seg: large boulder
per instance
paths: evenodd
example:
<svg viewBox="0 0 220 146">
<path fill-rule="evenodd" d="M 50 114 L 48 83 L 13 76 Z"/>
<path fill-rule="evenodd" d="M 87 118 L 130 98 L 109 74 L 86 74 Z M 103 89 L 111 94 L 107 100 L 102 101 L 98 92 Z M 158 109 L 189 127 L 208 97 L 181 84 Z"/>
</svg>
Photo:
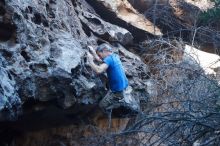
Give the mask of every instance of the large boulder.
<svg viewBox="0 0 220 146">
<path fill-rule="evenodd" d="M 135 0 L 137 1 L 132 0 L 128 0 L 134 8 L 141 12 L 142 13 L 150 13 L 152 9 L 159 10 L 157 9 L 161 9 L 161 11 L 157 11 L 154 13 L 166 12 L 164 13 L 169 13 L 170 17 L 173 13 L 177 19 L 181 19 L 186 25 L 190 25 L 191 26 L 194 24 L 196 19 L 200 12 L 201 11 L 206 11 L 214 7 L 214 2 L 213 2 L 209 0 L 185 0 L 181 1 L 177 0 L 162 0 L 158 1 L 150 0 Z M 159 16 L 158 19 L 160 19 Z"/>
<path fill-rule="evenodd" d="M 88 1 L 90 4 L 94 6 L 100 15 L 104 18 L 109 21 L 111 17 L 111 19 L 115 24 L 120 25 L 126 27 L 126 23 L 128 28 L 130 24 L 130 31 L 132 27 L 133 28 L 137 30 L 141 34 L 143 34 L 142 37 L 144 36 L 144 33 L 148 34 L 151 34 L 155 36 L 162 36 L 163 34 L 160 29 L 147 19 L 135 9 L 133 7 L 127 0 L 122 0 L 124 1 L 118 0 L 110 0 L 106 1 L 98 0 L 93 1 L 95 2 Z M 139 34 L 135 34 L 136 37 L 141 37 L 137 35 Z"/>
<path fill-rule="evenodd" d="M 47 110 L 47 105 L 41 105 L 41 103 L 49 103 L 54 106 L 58 106 L 62 109 L 70 108 L 78 104 L 86 105 L 89 107 L 97 104 L 101 98 L 105 95 L 107 91 L 102 81 L 102 76 L 97 75 L 86 65 L 85 54 L 88 44 L 97 46 L 100 40 L 118 42 L 125 45 L 132 43 L 133 37 L 131 33 L 125 29 L 102 20 L 100 16 L 96 14 L 94 9 L 85 1 L 69 1 L 48 0 L 30 1 L 25 2 L 18 0 L 13 1 L 6 1 L 0 4 L 2 10 L 0 22 L 1 27 L 0 32 L 4 31 L 0 37 L 1 72 L 2 82 L 0 82 L 1 87 L 0 114 L 3 110 L 14 111 L 9 114 L 1 114 L 0 120 L 9 120 L 8 115 L 13 114 L 16 120 L 16 113 L 23 113 L 25 116 L 27 109 L 25 107 L 30 104 L 31 108 L 27 111 Z M 142 98 L 145 98 L 145 94 L 143 94 L 146 89 L 145 81 L 148 77 L 147 72 L 147 66 L 133 54 L 125 50 L 119 52 L 125 68 L 126 72 L 135 95 L 140 94 Z M 144 78 L 140 75 L 146 74 Z"/>
<path fill-rule="evenodd" d="M 103 20 L 98 16 L 94 14 L 94 12 L 89 9 L 87 9 L 89 8 L 81 3 L 83 2 L 76 2 L 76 5 L 75 10 L 76 10 L 81 21 L 85 28 L 86 27 L 88 29 L 87 32 L 91 32 L 87 34 L 90 35 L 93 33 L 99 38 L 110 41 L 117 41 L 124 45 L 128 45 L 133 43 L 133 37 L 131 33 L 127 30 L 116 25 L 111 24 Z"/>
<path fill-rule="evenodd" d="M 201 69 L 203 69 L 206 74 L 211 74 L 215 75 L 219 74 L 220 62 L 220 56 L 215 54 L 205 52 L 198 49 L 192 46 L 186 45 L 185 46 L 183 58 L 183 60 L 188 62 L 193 65 L 199 67 Z"/>
</svg>

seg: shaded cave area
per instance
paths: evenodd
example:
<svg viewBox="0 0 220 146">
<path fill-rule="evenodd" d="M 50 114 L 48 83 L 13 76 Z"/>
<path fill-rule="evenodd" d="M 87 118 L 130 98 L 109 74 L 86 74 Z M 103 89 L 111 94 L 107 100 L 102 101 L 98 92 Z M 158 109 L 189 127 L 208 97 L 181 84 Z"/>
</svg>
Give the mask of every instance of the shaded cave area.
<svg viewBox="0 0 220 146">
<path fill-rule="evenodd" d="M 16 31 L 16 26 L 9 23 L 0 22 L 0 41 L 4 42 L 10 40 L 15 35 Z"/>
<path fill-rule="evenodd" d="M 120 126 L 126 127 L 126 122 L 131 118 L 136 117 L 137 113 L 126 108 L 120 107 L 120 108 L 113 109 L 110 120 L 109 116 L 101 110 L 97 104 L 88 105 L 84 104 L 74 104 L 71 108 L 63 109 L 56 104 L 57 101 L 53 100 L 55 101 L 41 102 L 32 101 L 26 102 L 23 106 L 23 111 L 22 115 L 18 117 L 15 121 L 0 122 L 0 143 L 2 146 L 7 145 L 13 145 L 13 143 L 17 143 L 18 146 L 23 145 L 26 138 L 29 134 L 34 133 L 40 133 L 44 131 L 53 131 L 53 129 L 62 129 L 67 132 L 71 132 L 71 127 L 76 127 L 72 129 L 84 130 L 82 131 L 89 132 L 89 130 L 85 127 L 99 127 L 103 132 L 107 130 L 115 131 L 119 130 Z M 110 123 L 111 121 L 111 129 L 106 128 Z M 47 145 L 46 141 L 42 140 L 42 144 Z M 71 134 L 75 135 L 79 134 L 78 132 L 74 132 Z M 38 134 L 37 135 L 36 140 L 40 141 Z M 56 139 L 52 138 L 51 141 L 52 142 Z M 25 145 L 33 144 L 34 143 L 29 143 Z M 119 122 L 124 120 L 125 122 Z M 80 139 L 74 139 L 77 141 Z M 51 135 L 47 137 L 51 137 Z"/>
</svg>

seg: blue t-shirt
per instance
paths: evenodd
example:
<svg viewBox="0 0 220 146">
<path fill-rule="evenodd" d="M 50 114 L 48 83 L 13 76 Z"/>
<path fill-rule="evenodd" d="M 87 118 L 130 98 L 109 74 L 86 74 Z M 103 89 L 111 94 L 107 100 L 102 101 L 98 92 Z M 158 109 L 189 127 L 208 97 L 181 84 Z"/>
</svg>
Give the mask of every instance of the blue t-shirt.
<svg viewBox="0 0 220 146">
<path fill-rule="evenodd" d="M 113 53 L 112 54 L 106 57 L 105 57 L 103 61 L 108 65 L 107 71 L 108 81 L 109 79 L 110 88 L 112 91 L 113 92 L 121 91 L 125 89 L 126 87 L 127 89 L 128 84 L 128 80 L 126 76 L 121 62 L 119 56 Z"/>
</svg>

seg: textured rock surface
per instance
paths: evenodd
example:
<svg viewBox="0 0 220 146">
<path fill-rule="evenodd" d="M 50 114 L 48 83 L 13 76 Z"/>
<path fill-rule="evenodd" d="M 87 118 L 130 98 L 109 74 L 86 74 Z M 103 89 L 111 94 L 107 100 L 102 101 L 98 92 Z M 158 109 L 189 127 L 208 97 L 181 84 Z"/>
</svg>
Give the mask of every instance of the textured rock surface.
<svg viewBox="0 0 220 146">
<path fill-rule="evenodd" d="M 101 80 L 101 76 L 95 75 L 91 69 L 85 65 L 85 53 L 87 50 L 86 45 L 90 45 L 97 46 L 100 41 L 116 41 L 124 45 L 132 43 L 133 39 L 132 35 L 128 30 L 104 21 L 95 12 L 93 8 L 84 1 L 73 1 L 67 0 L 63 1 L 53 0 L 24 1 L 16 0 L 12 1 L 8 0 L 1 3 L 2 12 L 0 17 L 1 33 L 0 38 L 5 38 L 0 40 L 1 70 L 1 94 L 0 107 L 1 111 L 8 110 L 15 110 L 14 114 L 18 113 L 27 112 L 22 108 L 18 108 L 27 103 L 38 103 L 49 101 L 56 106 L 57 105 L 65 109 L 77 104 L 96 104 L 100 98 L 104 96 L 106 92 L 104 84 Z M 134 95 L 140 94 L 146 98 L 142 93 L 146 90 L 146 81 L 148 77 L 148 70 L 146 65 L 139 59 L 135 59 L 134 54 L 128 52 L 124 51 L 119 51 L 122 60 L 131 86 L 134 87 Z M 0 121 L 9 120 L 9 117 L 1 114 Z M 116 45 L 115 49 L 122 48 Z"/>
<path fill-rule="evenodd" d="M 149 110 L 168 111 L 178 106 L 175 102 L 170 107 L 163 103 L 178 99 L 185 99 L 186 96 L 179 97 L 179 93 L 186 90 L 189 94 L 190 99 L 194 99 L 194 94 L 199 99 L 208 97 L 200 95 L 211 85 L 205 78 L 204 74 L 199 78 L 199 82 L 195 84 L 192 78 L 197 78 L 197 74 L 186 74 L 180 70 L 176 70 L 172 63 L 176 63 L 180 65 L 183 58 L 183 45 L 177 39 L 173 42 L 171 37 L 167 40 L 163 38 L 158 39 L 154 35 L 161 35 L 160 29 L 153 25 L 154 23 L 166 33 L 170 31 L 170 35 L 177 30 L 177 34 L 179 38 L 179 30 L 190 28 L 194 21 L 195 13 L 189 14 L 186 8 L 190 7 L 193 12 L 201 11 L 192 5 L 174 0 L 163 0 L 159 1 L 133 0 L 54 0 L 0 0 L 0 7 L 0 122 L 0 145 L 97 145 L 97 139 L 105 142 L 106 137 L 105 132 L 109 130 L 118 131 L 128 128 L 127 124 L 139 119 L 126 119 L 132 117 L 132 107 L 123 107 L 113 110 L 112 120 L 110 124 L 108 117 L 98 108 L 97 104 L 107 91 L 105 79 L 105 74 L 97 75 L 86 65 L 85 53 L 88 45 L 96 46 L 103 42 L 110 42 L 113 46 L 114 51 L 120 55 L 126 74 L 133 89 L 133 94 L 136 101 L 144 100 L 149 102 L 142 102 L 143 108 Z M 194 57 L 192 66 L 188 65 L 189 59 L 181 64 L 194 69 L 200 58 L 189 52 L 187 53 Z M 210 32 L 210 38 L 204 37 L 205 41 L 215 40 L 219 42 L 217 33 Z M 212 68 L 216 75 L 219 79 L 219 63 Z M 122 45 L 140 55 L 145 62 L 144 64 L 139 57 L 125 49 Z M 152 107 L 151 102 L 156 105 L 162 103 L 162 107 Z M 188 87 L 191 83 L 195 85 L 190 91 Z M 216 56 L 211 58 L 218 61 L 220 57 Z M 149 128 L 155 131 L 152 127 L 158 127 L 150 124 Z M 190 84 L 184 84 L 186 80 L 190 80 Z M 211 62 L 202 62 L 207 66 Z M 204 36 L 206 33 L 194 34 Z M 189 36 L 185 35 L 187 39 L 191 41 Z M 197 51 L 199 55 L 205 53 Z M 170 95 L 169 90 L 175 93 Z M 111 130 L 107 127 L 112 124 Z M 134 4 L 133 8 L 128 2 Z M 143 15 L 134 9 L 138 9 Z M 204 28 L 201 32 L 207 32 Z M 149 64 L 149 70 L 147 65 L 145 63 Z M 204 86 L 197 88 L 202 84 Z"/>
<path fill-rule="evenodd" d="M 209 0 L 187 0 L 183 1 L 175 0 L 162 0 L 158 1 L 150 0 L 139 0 L 133 1 L 135 0 L 129 0 L 130 3 L 138 10 L 143 13 L 148 13 L 152 10 L 150 9 L 156 9 L 156 13 L 164 12 L 165 13 L 170 13 L 171 16 L 172 12 L 176 18 L 176 19 L 181 19 L 182 23 L 184 23 L 184 25 L 192 26 L 195 22 L 196 19 L 200 12 L 201 11 L 206 11 L 214 6 L 214 3 Z M 157 11 L 157 9 L 161 9 L 161 11 Z M 175 18 L 171 18 L 171 19 L 175 19 Z M 161 18 L 156 18 L 159 19 Z"/>
<path fill-rule="evenodd" d="M 220 56 L 202 51 L 198 50 L 198 49 L 188 45 L 186 45 L 184 51 L 184 53 L 183 60 L 187 61 L 191 64 L 197 65 L 198 66 L 202 68 L 206 74 L 211 74 L 215 75 L 219 73 L 218 71 L 220 66 Z"/>
<path fill-rule="evenodd" d="M 91 33 L 93 33 L 97 35 L 97 36 L 110 41 L 117 41 L 125 45 L 130 44 L 133 42 L 133 37 L 131 33 L 127 30 L 117 26 L 104 21 L 98 16 L 94 14 L 96 12 L 89 10 L 87 5 L 85 5 L 85 1 L 76 1 L 75 4 L 76 5 L 75 10 L 76 10 L 81 21 L 83 25 L 87 28 L 88 28 L 88 31 L 92 31 L 87 35 L 91 35 Z"/>
<path fill-rule="evenodd" d="M 140 29 L 155 35 L 161 36 L 162 34 L 160 30 L 160 29 L 155 26 L 148 20 L 144 18 L 144 16 L 137 12 L 127 0 L 122 1 L 120 0 L 110 0 L 104 1 L 100 0 L 96 0 L 97 2 L 106 7 L 106 9 L 107 9 L 113 12 L 117 17 L 139 29 Z"/>
<path fill-rule="evenodd" d="M 133 41 L 133 35 L 127 30 L 123 28 L 104 21 L 86 1 L 82 0 L 73 1 L 69 0 L 40 0 L 32 1 L 10 0 L 0 1 L 0 106 L 0 145 L 7 143 L 11 143 L 14 137 L 24 136 L 27 131 L 31 132 L 37 130 L 52 128 L 65 125 L 67 127 L 63 129 L 63 134 L 70 130 L 67 125 L 80 125 L 84 129 L 85 125 L 93 124 L 106 131 L 108 124 L 108 117 L 104 115 L 97 105 L 99 101 L 107 92 L 105 79 L 105 75 L 97 75 L 86 65 L 85 54 L 87 50 L 87 45 L 91 45 L 95 47 L 103 42 L 112 42 L 115 52 L 119 54 L 126 72 L 130 85 L 134 88 L 132 93 L 138 104 L 140 99 L 146 100 L 148 96 L 147 91 L 147 80 L 149 77 L 149 71 L 147 65 L 143 63 L 139 57 L 129 52 L 119 44 L 130 45 Z M 132 116 L 132 107 L 128 106 L 124 106 L 113 111 L 112 118 L 120 117 Z M 125 128 L 128 120 L 118 119 L 112 119 L 112 129 L 119 130 Z M 80 135 L 77 128 L 71 130 L 75 135 Z M 32 141 L 26 145 L 34 145 Z M 40 145 L 48 143 L 43 141 Z M 90 132 L 86 128 L 85 132 Z M 15 143 L 19 144 L 19 140 Z M 22 145 L 25 145 L 21 140 Z"/>
<path fill-rule="evenodd" d="M 14 81 L 11 75 L 2 67 L 0 67 L 0 74 L 1 78 L 0 83 L 0 111 L 1 109 L 0 115 L 0 119 L 11 119 L 15 118 L 15 117 L 18 113 L 20 109 L 19 109 L 21 105 L 21 101 L 16 91 L 16 86 Z M 7 110 L 3 110 L 6 108 L 7 108 Z"/>
<path fill-rule="evenodd" d="M 158 1 L 148 0 L 129 0 L 133 7 L 143 14 L 149 20 L 153 22 L 156 26 L 160 28 L 164 35 L 164 36 L 169 38 L 173 36 L 179 37 L 190 44 L 199 44 L 201 50 L 212 53 L 216 53 L 216 49 L 218 50 L 220 44 L 218 31 L 214 31 L 208 27 L 202 26 L 201 19 L 203 17 L 202 13 L 210 9 L 214 6 L 214 3 L 209 0 L 162 0 Z M 218 26 L 216 24 L 215 29 L 217 30 Z"/>
<path fill-rule="evenodd" d="M 206 11 L 214 6 L 214 2 L 210 0 L 187 0 L 185 1 L 196 6 L 202 10 L 202 11 Z"/>
</svg>

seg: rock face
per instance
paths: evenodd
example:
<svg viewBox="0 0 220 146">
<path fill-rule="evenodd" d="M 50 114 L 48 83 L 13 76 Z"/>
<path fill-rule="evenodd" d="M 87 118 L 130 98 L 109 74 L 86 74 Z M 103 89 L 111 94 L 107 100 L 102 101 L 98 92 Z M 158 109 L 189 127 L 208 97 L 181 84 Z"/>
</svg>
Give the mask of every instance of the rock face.
<svg viewBox="0 0 220 146">
<path fill-rule="evenodd" d="M 213 27 L 218 30 L 218 25 L 209 24 L 211 27 L 203 26 L 202 22 L 204 18 L 204 12 L 210 9 L 215 9 L 212 7 L 216 7 L 213 1 L 207 0 L 162 0 L 158 1 L 148 0 L 129 0 L 132 6 L 138 10 L 141 13 L 149 20 L 155 24 L 161 31 L 164 35 L 162 36 L 169 38 L 173 36 L 179 37 L 190 44 L 199 44 L 201 50 L 212 53 L 216 53 L 219 48 L 220 44 L 218 31 L 213 31 L 212 29 Z"/>
<path fill-rule="evenodd" d="M 96 75 L 86 64 L 85 55 L 87 44 L 97 46 L 100 42 L 112 41 L 120 43 L 124 45 L 131 44 L 133 40 L 132 34 L 127 30 L 118 26 L 110 24 L 102 19 L 87 2 L 82 0 L 76 1 L 41 0 L 33 1 L 7 0 L 0 3 L 1 10 L 0 17 L 0 50 L 1 62 L 0 75 L 2 79 L 0 83 L 0 121 L 5 121 L 15 119 L 19 115 L 25 114 L 27 110 L 22 107 L 27 104 L 32 103 L 35 110 L 46 109 L 46 106 L 34 106 L 44 102 L 51 102 L 52 105 L 59 106 L 64 109 L 70 108 L 78 104 L 92 105 L 96 105 L 98 102 L 107 92 L 101 76 Z M 146 80 L 149 78 L 147 66 L 137 57 L 133 54 L 127 51 L 121 46 L 116 43 L 114 45 L 121 58 L 131 85 L 135 95 L 141 94 L 144 99 L 147 95 L 142 94 L 146 89 Z"/>
<path fill-rule="evenodd" d="M 117 41 L 123 44 L 124 45 L 131 44 L 133 41 L 133 37 L 131 33 L 127 30 L 117 26 L 104 21 L 99 16 L 95 15 L 94 9 L 93 11 L 88 9 L 88 5 L 87 4 L 86 6 L 84 1 L 76 1 L 75 4 L 75 9 L 77 12 L 82 24 L 87 28 L 87 31 L 88 35 L 92 35 L 90 34 L 93 33 L 99 37 L 112 41 Z"/>
<path fill-rule="evenodd" d="M 83 0 L 72 1 L 70 0 L 61 1 L 57 0 L 40 0 L 34 1 L 6 0 L 0 2 L 0 75 L 1 79 L 0 84 L 0 145 L 11 142 L 14 136 L 17 136 L 28 131 L 38 130 L 73 124 L 80 125 L 95 123 L 99 127 L 106 130 L 108 118 L 99 108 L 98 104 L 100 100 L 107 92 L 105 80 L 105 75 L 97 75 L 86 64 L 85 53 L 88 51 L 86 46 L 91 45 L 95 47 L 104 42 L 111 42 L 116 54 L 118 53 L 122 61 L 130 86 L 134 88 L 132 93 L 137 102 L 148 97 L 147 91 L 147 80 L 149 77 L 149 71 L 147 65 L 142 62 L 140 58 L 125 49 L 122 45 L 130 45 L 133 41 L 133 35 L 126 29 L 110 23 L 103 20 L 87 2 Z M 112 118 L 131 116 L 134 109 L 131 105 L 123 106 L 113 111 Z M 126 127 L 127 122 L 119 122 L 112 120 L 112 129 L 118 129 L 121 127 Z M 6 134 L 9 129 L 10 133 Z"/>
<path fill-rule="evenodd" d="M 142 13 L 144 13 L 148 15 L 148 13 L 151 13 L 152 9 L 155 9 L 155 15 L 160 14 L 158 13 L 164 12 L 164 16 L 169 16 L 165 13 L 169 13 L 170 17 L 172 13 L 174 14 L 174 18 L 170 18 L 171 20 L 174 19 L 180 19 L 185 26 L 189 26 L 191 27 L 195 22 L 201 10 L 202 11 L 206 11 L 209 9 L 214 7 L 214 2 L 212 2 L 209 0 L 187 0 L 183 1 L 175 0 L 162 0 L 158 1 L 150 0 L 139 0 L 133 1 L 135 0 L 129 0 L 129 1 L 132 5 L 133 6 Z M 164 19 L 159 17 L 156 19 Z M 161 10 L 162 11 L 157 11 L 157 10 Z"/>
<path fill-rule="evenodd" d="M 186 0 L 186 2 L 196 6 L 202 10 L 202 11 L 206 11 L 211 8 L 213 8 L 214 4 L 214 2 L 209 0 Z"/>
<path fill-rule="evenodd" d="M 177 69 L 175 65 L 187 65 L 187 69 L 194 68 L 199 63 L 198 70 L 204 67 L 205 73 L 216 73 L 216 77 L 219 78 L 219 56 L 208 54 L 191 47 L 183 45 L 169 34 L 185 36 L 186 41 L 192 39 L 180 31 L 194 27 L 194 19 L 200 9 L 184 1 L 170 0 L 153 1 L 139 0 L 54 0 L 0 0 L 0 122 L 0 145 L 34 145 L 65 145 L 63 141 L 70 145 L 90 145 L 89 141 L 83 141 L 88 138 L 97 146 L 97 141 L 92 137 L 95 132 L 99 140 L 103 142 L 105 131 L 111 130 L 116 131 L 125 129 L 128 123 L 131 123 L 137 119 L 128 119 L 135 114 L 135 107 L 129 104 L 113 110 L 112 120 L 98 108 L 98 104 L 101 98 L 106 95 L 108 88 L 105 74 L 96 75 L 86 63 L 86 54 L 88 45 L 95 47 L 104 42 L 111 43 L 114 52 L 119 55 L 125 70 L 130 85 L 133 89 L 132 93 L 136 103 L 147 106 L 142 108 L 148 112 L 154 104 L 163 106 L 151 110 L 165 112 L 180 107 L 175 101 L 170 107 L 163 103 L 170 102 L 174 99 L 185 99 L 185 94 L 179 98 L 179 94 L 188 91 L 190 100 L 195 98 L 201 100 L 201 94 L 210 86 L 202 73 L 197 84 L 192 79 L 196 78 L 197 74 L 183 72 Z M 195 41 L 203 39 L 209 41 L 205 36 L 213 36 L 209 39 L 219 42 L 218 32 L 201 33 L 207 31 L 202 27 L 193 33 Z M 185 80 L 189 81 L 195 86 L 189 90 Z M 127 50 L 127 47 L 138 54 L 141 58 Z M 88 127 L 92 124 L 97 128 L 101 131 L 94 131 L 94 127 Z M 210 56 L 210 61 L 201 59 Z M 169 38 L 165 39 L 164 33 L 168 34 Z M 194 12 L 189 15 L 188 8 Z M 37 137 L 35 141 L 29 137 Z M 173 126 L 168 124 L 168 130 Z M 150 124 L 149 128 L 155 132 Z M 203 86 L 198 89 L 201 82 Z M 42 139 L 45 135 L 48 139 Z M 140 102 L 144 100 L 149 102 Z M 41 139 L 39 143 L 35 142 Z M 183 107 L 189 106 L 184 104 Z M 109 125 L 113 126 L 108 129 Z"/>
<path fill-rule="evenodd" d="M 183 61 L 184 60 L 190 62 L 192 64 L 199 66 L 203 69 L 206 74 L 211 74 L 215 75 L 219 74 L 220 60 L 219 62 L 220 58 L 218 55 L 209 53 L 202 51 L 199 50 L 191 46 L 187 45 L 186 44 L 184 51 Z"/>
<path fill-rule="evenodd" d="M 13 119 L 18 113 L 20 109 L 19 109 L 21 105 L 21 99 L 20 99 L 16 90 L 15 82 L 10 74 L 2 67 L 0 67 L 0 74 L 1 78 L 0 85 L 0 111 L 1 109 L 0 117 L 1 119 L 5 119 L 5 118 L 9 119 Z M 10 111 L 4 111 L 4 110 L 6 108 Z"/>
<path fill-rule="evenodd" d="M 144 16 L 138 13 L 127 0 L 122 1 L 120 0 L 107 0 L 109 1 L 96 0 L 107 8 L 105 9 L 111 9 L 109 10 L 116 14 L 117 17 L 136 27 L 145 31 L 151 33 L 155 35 L 161 36 L 162 34 L 159 28 L 155 27 L 150 21 L 144 18 Z"/>
</svg>

